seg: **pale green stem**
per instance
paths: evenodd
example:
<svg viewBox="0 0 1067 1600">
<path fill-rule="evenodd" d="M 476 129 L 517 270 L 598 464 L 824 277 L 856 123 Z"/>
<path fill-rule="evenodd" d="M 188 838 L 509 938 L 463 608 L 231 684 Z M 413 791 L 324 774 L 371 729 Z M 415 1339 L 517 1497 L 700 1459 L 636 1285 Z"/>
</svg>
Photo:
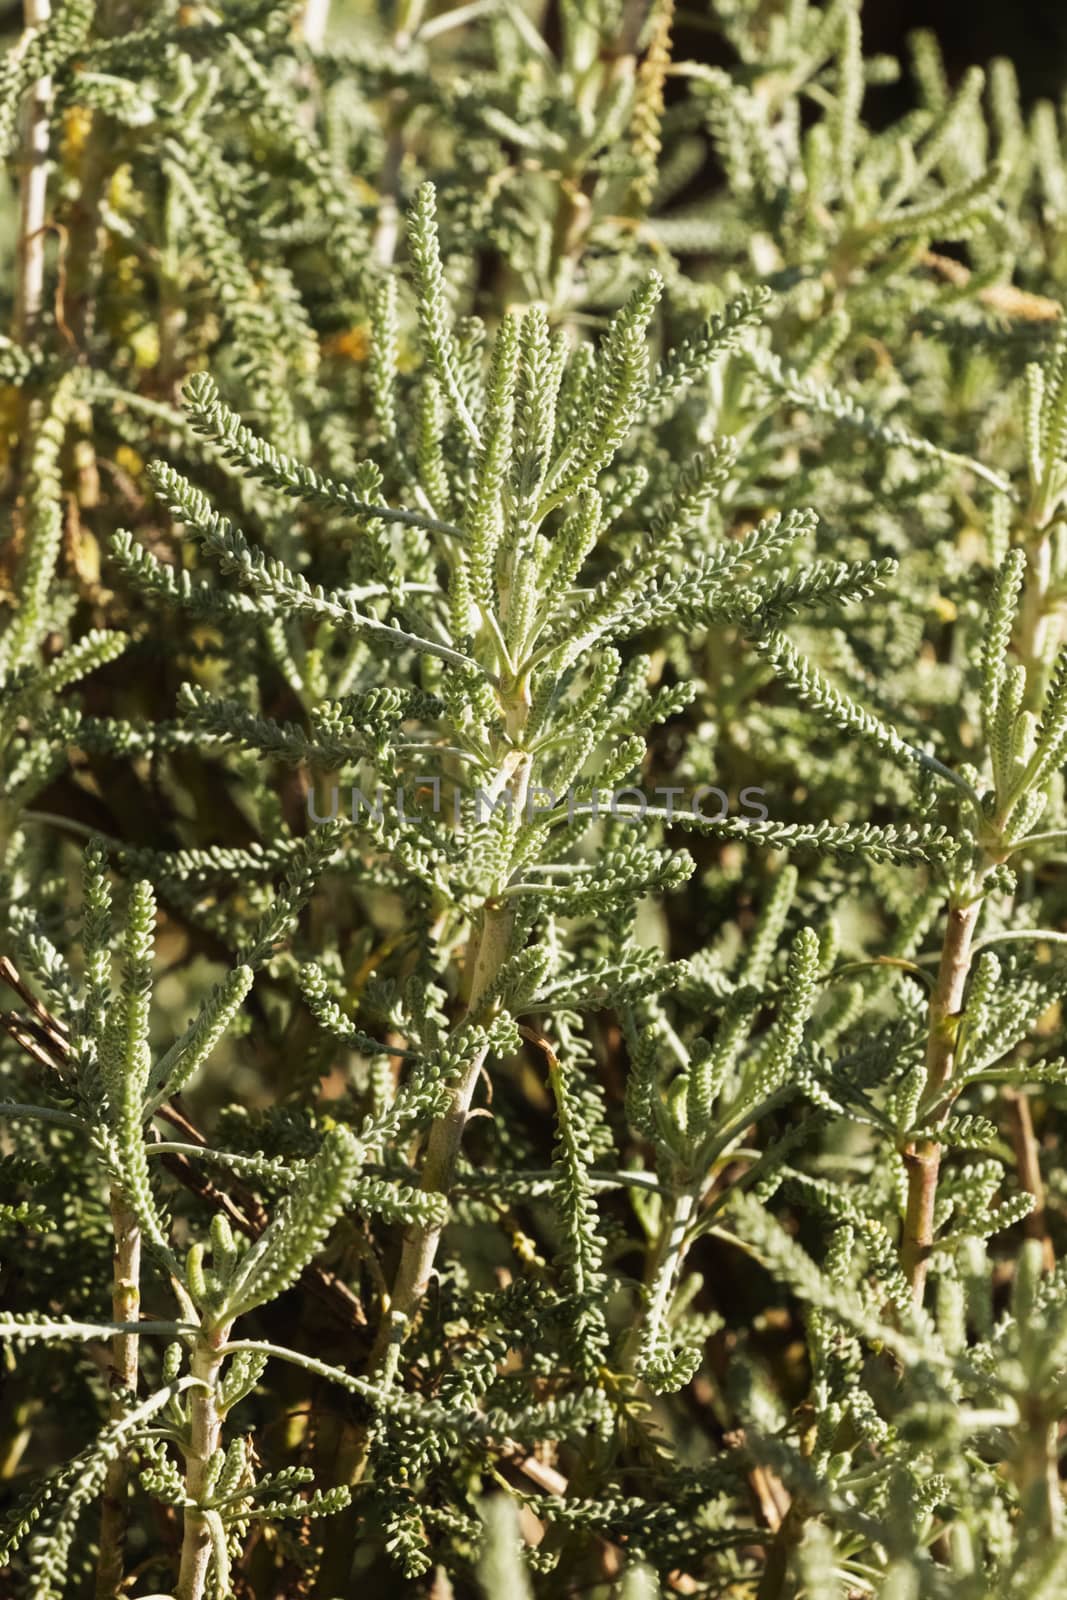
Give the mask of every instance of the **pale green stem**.
<svg viewBox="0 0 1067 1600">
<path fill-rule="evenodd" d="M 96 1600 L 112 1600 L 120 1589 L 124 1575 L 128 1469 L 124 1454 L 118 1453 L 108 1466 L 102 1499 L 100 1545 L 96 1577 Z M 113 1187 L 110 1202 L 114 1242 L 112 1285 L 112 1309 L 116 1324 L 139 1324 L 140 1292 L 141 1234 L 134 1215 L 126 1204 L 120 1190 Z M 139 1370 L 139 1334 L 125 1331 L 115 1333 L 112 1339 L 112 1381 L 121 1387 L 111 1400 L 111 1420 L 120 1421 L 124 1413 L 124 1393 L 136 1392 Z"/>
<path fill-rule="evenodd" d="M 191 1361 L 191 1374 L 195 1382 L 189 1401 L 189 1437 L 186 1452 L 186 1503 L 179 1576 L 174 1600 L 203 1600 L 212 1559 L 214 1543 L 209 1519 L 201 1502 L 205 1496 L 210 1462 L 220 1443 L 222 1421 L 218 1403 L 218 1378 L 223 1359 L 220 1349 L 228 1330 L 220 1330 L 215 1338 L 198 1340 Z"/>
<path fill-rule="evenodd" d="M 81 1132 L 87 1132 L 87 1126 L 80 1118 L 68 1113 L 37 1105 L 9 1102 L 0 1102 L 0 1117 L 7 1116 L 15 1118 L 25 1117 L 44 1121 Z"/>
<path fill-rule="evenodd" d="M 1067 933 L 1044 929 L 1022 929 L 1020 930 L 1009 930 L 988 935 L 975 942 L 972 948 L 974 953 L 994 945 L 1007 942 L 1026 941 L 1060 944 L 1067 944 Z"/>
<path fill-rule="evenodd" d="M 638 1317 L 625 1340 L 622 1358 L 623 1370 L 633 1371 L 642 1356 L 650 1354 L 665 1329 L 672 1296 L 684 1264 L 690 1225 L 698 1198 L 699 1182 L 690 1184 L 675 1193 L 671 1206 L 665 1209 L 655 1246 L 646 1263 L 646 1300 L 643 1314 Z"/>
</svg>

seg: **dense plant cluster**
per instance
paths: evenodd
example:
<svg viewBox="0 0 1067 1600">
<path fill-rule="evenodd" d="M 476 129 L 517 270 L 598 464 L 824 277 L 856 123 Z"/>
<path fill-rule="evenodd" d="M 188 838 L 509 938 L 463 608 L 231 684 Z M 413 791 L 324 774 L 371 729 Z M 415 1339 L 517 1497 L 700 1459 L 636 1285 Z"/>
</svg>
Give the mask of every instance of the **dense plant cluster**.
<svg viewBox="0 0 1067 1600">
<path fill-rule="evenodd" d="M 1062 106 L 1023 104 L 1007 60 L 949 81 L 935 39 L 915 34 L 906 63 L 864 54 L 860 0 L 710 0 L 676 49 L 674 2 L 471 0 L 450 10 L 403 0 L 386 14 L 277 0 L 193 4 L 32 0 L 0 74 L 0 141 L 11 174 L 7 322 L 0 357 L 4 537 L 0 547 L 0 1355 L 0 1583 L 13 1600 L 349 1600 L 350 1595 L 860 1600 L 1055 1600 L 1067 1587 L 1061 1454 L 1067 1405 L 1067 1060 L 1062 1052 L 1067 932 L 1067 120 Z M 904 78 L 909 109 L 887 121 L 883 86 Z"/>
</svg>

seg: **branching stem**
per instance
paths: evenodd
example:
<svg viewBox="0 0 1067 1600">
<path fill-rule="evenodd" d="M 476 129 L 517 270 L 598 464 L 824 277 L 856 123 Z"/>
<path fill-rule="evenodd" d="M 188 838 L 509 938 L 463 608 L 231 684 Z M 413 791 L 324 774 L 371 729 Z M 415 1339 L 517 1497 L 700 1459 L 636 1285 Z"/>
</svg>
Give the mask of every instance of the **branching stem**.
<svg viewBox="0 0 1067 1600">
<path fill-rule="evenodd" d="M 371 1372 L 384 1366 L 388 1375 L 412 1317 L 424 1297 L 434 1265 L 442 1231 L 440 1224 L 413 1224 L 405 1233 L 399 1267 L 371 1360 Z M 453 1181 L 462 1138 L 477 1083 L 484 1066 L 486 1051 L 478 1050 L 471 1058 L 453 1089 L 450 1108 L 434 1122 L 427 1142 L 421 1185 L 424 1192 L 447 1193 Z M 465 1016 L 476 1019 L 508 955 L 515 918 L 514 905 L 493 900 L 487 903 L 472 960 L 470 987 Z M 530 777 L 530 759 L 525 752 L 514 750 L 506 758 L 501 771 L 499 788 L 510 793 L 515 816 L 523 814 Z M 508 731 L 517 736 L 524 720 L 523 707 Z"/>
<path fill-rule="evenodd" d="M 633 1371 L 642 1357 L 652 1355 L 663 1334 L 675 1287 L 682 1271 L 689 1242 L 689 1232 L 698 1199 L 698 1185 L 690 1181 L 677 1190 L 670 1205 L 664 1204 L 658 1235 L 646 1261 L 645 1274 L 645 1306 L 626 1339 L 622 1364 L 626 1370 Z"/>
<path fill-rule="evenodd" d="M 981 900 L 976 896 L 965 901 L 951 900 L 937 979 L 929 1000 L 923 1100 L 934 1099 L 944 1088 L 952 1074 L 956 1057 L 958 1024 L 971 960 L 974 930 L 981 910 Z M 934 1232 L 934 1213 L 942 1147 L 934 1139 L 911 1140 L 903 1152 L 907 1173 L 907 1200 L 900 1262 L 918 1304 L 922 1301 Z"/>
<path fill-rule="evenodd" d="M 124 1573 L 124 1550 L 128 1472 L 125 1457 L 120 1453 L 110 1463 L 105 1481 L 101 1513 L 100 1546 L 96 1579 L 96 1600 L 111 1600 L 119 1591 Z M 140 1308 L 141 1233 L 134 1216 L 117 1187 L 111 1193 L 110 1206 L 114 1240 L 112 1297 L 112 1315 L 117 1324 L 137 1324 Z M 115 1391 L 111 1403 L 112 1421 L 120 1421 L 124 1413 L 124 1395 L 137 1390 L 139 1343 L 138 1334 L 126 1331 L 112 1335 L 112 1382 Z"/>
<path fill-rule="evenodd" d="M 213 1543 L 209 1520 L 201 1504 L 205 1496 L 210 1462 L 220 1443 L 222 1421 L 218 1401 L 218 1377 L 223 1358 L 220 1348 L 225 1342 L 228 1329 L 221 1329 L 211 1338 L 198 1340 L 191 1362 L 191 1373 L 196 1382 L 189 1399 L 189 1436 L 186 1455 L 186 1493 L 189 1503 L 186 1509 L 179 1576 L 174 1600 L 203 1600 L 212 1557 Z"/>
<path fill-rule="evenodd" d="M 415 1222 L 406 1229 L 394 1281 L 367 1368 L 367 1376 L 389 1387 L 395 1374 L 402 1345 L 428 1289 L 444 1228 L 438 1222 Z M 479 1049 L 472 1055 L 452 1089 L 449 1107 L 431 1126 L 422 1167 L 421 1187 L 424 1193 L 448 1194 L 452 1187 L 462 1141 L 477 1083 L 484 1069 L 487 1050 Z M 516 914 L 514 903 L 493 897 L 486 903 L 470 959 L 470 987 L 464 1017 L 476 1020 L 509 952 Z M 504 759 L 491 792 L 510 793 L 514 816 L 523 815 L 531 773 L 531 759 L 527 751 L 514 747 Z M 317 1592 L 331 1594 L 346 1581 L 352 1552 L 342 1526 L 336 1525 L 328 1539 Z M 339 1452 L 339 1482 L 359 1483 L 366 1469 L 372 1438 L 370 1427 L 350 1428 Z M 528 712 L 529 700 L 524 692 L 507 709 L 508 736 L 519 744 Z"/>
</svg>

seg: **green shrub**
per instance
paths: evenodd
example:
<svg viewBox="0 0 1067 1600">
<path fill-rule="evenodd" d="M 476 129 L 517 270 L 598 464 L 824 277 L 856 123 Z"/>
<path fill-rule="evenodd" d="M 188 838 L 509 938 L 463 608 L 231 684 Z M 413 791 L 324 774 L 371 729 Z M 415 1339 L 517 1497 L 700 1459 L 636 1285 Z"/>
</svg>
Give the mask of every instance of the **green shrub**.
<svg viewBox="0 0 1067 1600">
<path fill-rule="evenodd" d="M 1062 108 L 1023 105 L 1007 61 L 950 82 L 932 36 L 911 39 L 911 108 L 887 126 L 878 95 L 899 64 L 863 53 L 859 0 L 715 0 L 704 15 L 567 0 L 543 19 L 516 0 L 372 13 L 263 0 L 215 6 L 31 0 L 0 89 L 0 139 L 10 168 L 10 328 L 0 348 L 5 537 L 0 549 L 0 977 L 9 994 L 0 1057 L 2 1592 L 27 1599 L 538 1596 L 1055 1600 L 1067 1582 L 1060 1448 L 1067 1403 L 1065 1116 L 1067 648 L 1067 129 Z"/>
</svg>

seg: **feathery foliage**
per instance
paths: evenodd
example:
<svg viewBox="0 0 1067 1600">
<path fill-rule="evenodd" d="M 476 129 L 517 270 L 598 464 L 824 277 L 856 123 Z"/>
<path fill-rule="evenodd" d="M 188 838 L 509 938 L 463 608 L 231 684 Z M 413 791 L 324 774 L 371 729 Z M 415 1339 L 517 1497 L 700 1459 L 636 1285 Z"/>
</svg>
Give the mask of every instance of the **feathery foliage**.
<svg viewBox="0 0 1067 1600">
<path fill-rule="evenodd" d="M 931 33 L 913 35 L 905 64 L 865 50 L 861 0 L 716 0 L 705 13 L 566 2 L 543 21 L 516 4 L 368 8 L 225 0 L 214 8 L 32 1 L 0 73 L 0 140 L 12 173 L 9 337 L 0 342 L 0 903 L 0 1217 L 3 1223 L 0 1586 L 16 1600 L 457 1594 L 1023 1600 L 1061 1593 L 1067 1561 L 1060 1465 L 1067 1321 L 1064 1052 L 1067 795 L 1067 130 L 1060 105 L 1026 103 L 1008 61 L 950 72 Z M 902 78 L 893 121 L 876 91 Z"/>
</svg>

